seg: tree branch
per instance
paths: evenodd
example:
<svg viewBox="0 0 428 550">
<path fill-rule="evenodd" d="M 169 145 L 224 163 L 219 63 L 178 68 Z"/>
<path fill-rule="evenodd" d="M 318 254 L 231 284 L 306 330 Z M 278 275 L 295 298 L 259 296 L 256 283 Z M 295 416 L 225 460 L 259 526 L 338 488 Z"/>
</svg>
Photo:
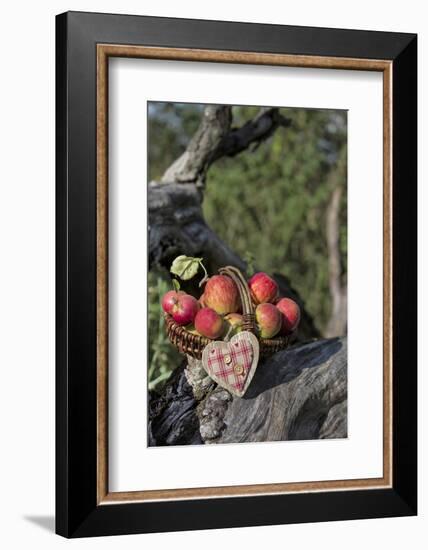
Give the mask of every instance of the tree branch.
<svg viewBox="0 0 428 550">
<path fill-rule="evenodd" d="M 242 127 L 231 129 L 232 115 L 230 106 L 209 105 L 205 108 L 203 117 L 199 127 L 185 151 L 165 172 L 161 179 L 162 183 L 193 183 L 200 187 L 204 187 L 208 168 L 215 161 L 224 156 L 232 157 L 247 149 L 253 144 L 257 148 L 262 141 L 267 139 L 280 127 L 286 127 L 290 125 L 290 120 L 281 115 L 278 108 L 262 108 L 254 119 L 247 121 Z"/>
<path fill-rule="evenodd" d="M 227 106 L 209 105 L 205 108 L 202 120 L 196 132 L 185 151 L 165 172 L 160 181 L 166 183 L 176 182 L 179 183 L 193 183 L 200 187 L 204 186 L 208 168 L 212 162 L 214 153 L 217 149 L 229 130 L 232 118 L 231 111 L 231 107 Z"/>
<path fill-rule="evenodd" d="M 249 148 L 253 143 L 256 149 L 261 142 L 267 139 L 280 127 L 288 127 L 291 123 L 290 119 L 283 117 L 280 113 L 278 108 L 262 108 L 254 119 L 247 121 L 241 128 L 233 129 L 224 136 L 213 156 L 213 161 L 225 156 L 232 157 Z"/>
</svg>

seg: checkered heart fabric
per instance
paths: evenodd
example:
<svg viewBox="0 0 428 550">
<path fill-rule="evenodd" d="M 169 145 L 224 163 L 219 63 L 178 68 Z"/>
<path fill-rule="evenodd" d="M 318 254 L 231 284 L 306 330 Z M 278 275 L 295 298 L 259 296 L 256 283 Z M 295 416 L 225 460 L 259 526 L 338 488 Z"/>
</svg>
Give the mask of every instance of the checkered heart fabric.
<svg viewBox="0 0 428 550">
<path fill-rule="evenodd" d="M 203 365 L 208 374 L 220 385 L 235 395 L 242 396 L 248 387 L 257 366 L 259 354 L 259 346 L 257 338 L 250 332 L 244 331 L 233 337 L 230 342 L 212 342 L 204 349 L 202 360 Z"/>
</svg>

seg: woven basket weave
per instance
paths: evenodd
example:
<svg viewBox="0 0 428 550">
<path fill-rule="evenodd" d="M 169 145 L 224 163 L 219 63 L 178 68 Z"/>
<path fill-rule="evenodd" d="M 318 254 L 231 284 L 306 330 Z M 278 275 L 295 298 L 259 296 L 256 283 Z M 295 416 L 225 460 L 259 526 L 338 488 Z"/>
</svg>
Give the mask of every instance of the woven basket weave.
<svg viewBox="0 0 428 550">
<path fill-rule="evenodd" d="M 181 353 L 188 354 L 198 359 L 201 359 L 203 350 L 212 340 L 200 335 L 196 335 L 190 332 L 184 327 L 176 323 L 170 315 L 165 312 L 165 323 L 168 336 L 171 342 Z M 254 310 L 249 287 L 243 275 L 238 268 L 228 266 L 223 268 L 219 269 L 219 273 L 230 277 L 235 283 L 239 291 L 242 305 L 243 317 L 243 330 L 251 332 L 257 336 L 256 330 Z M 292 338 L 292 334 L 291 336 L 278 337 L 271 339 L 263 339 L 259 338 L 260 350 L 260 355 L 265 356 L 270 355 L 288 347 Z"/>
</svg>

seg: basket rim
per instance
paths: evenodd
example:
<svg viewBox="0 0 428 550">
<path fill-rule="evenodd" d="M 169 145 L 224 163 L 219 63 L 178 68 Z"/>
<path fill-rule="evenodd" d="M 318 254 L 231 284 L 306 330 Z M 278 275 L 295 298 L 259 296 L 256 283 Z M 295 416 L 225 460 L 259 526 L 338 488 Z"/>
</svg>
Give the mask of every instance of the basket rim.
<svg viewBox="0 0 428 550">
<path fill-rule="evenodd" d="M 166 321 L 169 321 L 169 326 L 175 326 L 190 335 L 203 341 L 207 341 L 206 345 L 211 342 L 218 341 L 224 341 L 222 338 L 214 339 L 209 338 L 199 334 L 195 334 L 187 329 L 187 325 L 181 325 L 174 320 L 172 316 L 168 313 L 164 311 L 164 317 Z M 257 338 L 260 344 L 271 345 L 276 345 L 285 343 L 288 344 L 291 338 L 295 333 L 297 331 L 293 331 L 290 335 L 278 335 L 273 338 L 265 339 L 267 338 L 262 338 L 255 332 L 254 334 Z"/>
</svg>

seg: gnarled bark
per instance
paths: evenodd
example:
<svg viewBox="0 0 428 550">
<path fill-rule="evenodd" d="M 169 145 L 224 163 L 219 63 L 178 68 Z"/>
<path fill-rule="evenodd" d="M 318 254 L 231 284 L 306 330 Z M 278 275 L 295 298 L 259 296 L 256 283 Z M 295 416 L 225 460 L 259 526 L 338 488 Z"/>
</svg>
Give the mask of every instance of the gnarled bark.
<svg viewBox="0 0 428 550">
<path fill-rule="evenodd" d="M 149 429 L 151 445 L 159 445 L 277 441 L 347 437 L 347 340 L 335 338 L 296 346 L 278 353 L 260 363 L 244 398 L 235 397 L 211 381 L 203 370 L 200 362 L 193 359 L 174 375 L 161 396 L 152 396 Z"/>
</svg>

